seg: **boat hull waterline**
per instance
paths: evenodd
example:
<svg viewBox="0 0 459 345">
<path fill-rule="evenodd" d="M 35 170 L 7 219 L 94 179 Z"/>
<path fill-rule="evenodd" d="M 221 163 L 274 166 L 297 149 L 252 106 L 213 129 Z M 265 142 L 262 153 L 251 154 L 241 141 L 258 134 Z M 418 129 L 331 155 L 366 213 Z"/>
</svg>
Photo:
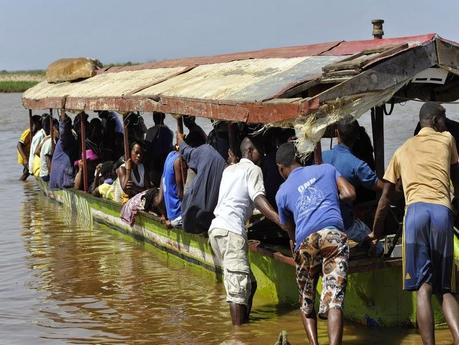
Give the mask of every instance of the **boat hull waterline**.
<svg viewBox="0 0 459 345">
<path fill-rule="evenodd" d="M 176 257 L 182 262 L 203 270 L 214 275 L 216 279 L 221 279 L 221 266 L 217 259 L 212 255 L 211 248 L 205 236 L 187 233 L 178 229 L 168 229 L 153 217 L 142 212 L 138 213 L 135 224 L 131 226 L 119 218 L 121 206 L 114 202 L 71 189 L 59 190 L 50 190 L 45 182 L 36 179 L 41 190 L 47 197 L 58 202 L 76 214 L 79 221 L 87 223 L 89 230 L 94 222 L 101 223 L 155 247 L 166 255 Z M 348 276 L 344 313 L 345 319 L 372 327 L 412 327 L 416 325 L 416 294 L 402 291 L 402 269 L 400 260 L 389 263 L 380 259 L 375 263 L 374 259 L 372 263 L 351 272 Z M 249 254 L 250 264 L 258 286 L 254 303 L 255 307 L 271 305 L 288 305 L 293 307 L 298 305 L 298 291 L 295 280 L 295 269 L 292 259 L 263 248 L 251 246 Z M 435 324 L 440 327 L 446 324 L 439 304 L 433 299 Z M 459 240 L 454 244 L 459 247 Z"/>
</svg>

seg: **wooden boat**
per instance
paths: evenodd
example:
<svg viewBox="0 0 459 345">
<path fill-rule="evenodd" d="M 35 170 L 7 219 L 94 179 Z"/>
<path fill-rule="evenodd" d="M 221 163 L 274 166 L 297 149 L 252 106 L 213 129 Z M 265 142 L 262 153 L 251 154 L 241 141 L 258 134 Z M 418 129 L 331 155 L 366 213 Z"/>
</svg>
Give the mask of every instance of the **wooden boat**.
<svg viewBox="0 0 459 345">
<path fill-rule="evenodd" d="M 344 41 L 216 56 L 166 61 L 136 66 L 101 69 L 96 76 L 80 81 L 55 84 L 43 82 L 23 93 L 23 104 L 27 109 L 110 110 L 119 112 L 134 111 L 148 112 L 153 111 L 190 115 L 234 122 L 260 123 L 278 126 L 295 126 L 299 134 L 307 134 L 309 141 L 316 144 L 315 158 L 320 159 L 320 139 L 328 125 L 349 114 L 357 118 L 371 109 L 377 171 L 380 175 L 384 167 L 383 124 L 383 103 L 413 99 L 451 101 L 459 98 L 459 45 L 443 39 L 435 34 L 417 36 L 361 41 Z M 415 294 L 402 291 L 401 258 L 383 258 L 352 260 L 346 297 L 345 318 L 371 326 L 404 326 L 415 325 L 416 307 Z M 220 265 L 213 256 L 205 236 L 191 234 L 175 229 L 166 229 L 152 214 L 140 213 L 133 227 L 123 223 L 119 217 L 121 205 L 74 190 L 49 190 L 46 184 L 39 180 L 40 187 L 47 196 L 70 208 L 88 222 L 99 222 L 152 244 L 166 253 L 210 272 L 220 272 Z M 250 258 L 251 266 L 258 283 L 257 304 L 297 304 L 298 297 L 293 260 L 285 248 L 273 247 L 253 240 L 250 245 Z M 436 325 L 445 323 L 439 305 L 434 304 Z M 433 72 L 437 77 L 428 80 Z"/>
</svg>

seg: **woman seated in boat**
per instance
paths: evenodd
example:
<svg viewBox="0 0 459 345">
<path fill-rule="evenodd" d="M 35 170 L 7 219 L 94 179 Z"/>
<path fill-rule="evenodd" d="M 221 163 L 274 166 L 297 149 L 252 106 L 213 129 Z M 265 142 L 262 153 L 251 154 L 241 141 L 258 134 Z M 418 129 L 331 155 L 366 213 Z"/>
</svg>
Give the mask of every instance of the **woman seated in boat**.
<svg viewBox="0 0 459 345">
<path fill-rule="evenodd" d="M 77 140 L 72 130 L 72 121 L 63 111 L 60 115 L 59 124 L 59 139 L 56 144 L 52 159 L 49 187 L 52 188 L 69 188 L 74 186 L 74 173 L 73 162 L 78 156 Z"/>
<path fill-rule="evenodd" d="M 88 180 L 88 185 L 91 185 L 93 183 L 95 172 L 97 166 L 100 162 L 99 158 L 95 152 L 91 149 L 88 149 L 85 151 L 86 155 L 87 172 Z M 83 159 L 79 159 L 75 164 L 77 171 L 74 182 L 74 188 L 80 190 L 84 190 L 83 177 Z"/>
<path fill-rule="evenodd" d="M 124 204 L 128 199 L 141 192 L 149 188 L 150 188 L 149 176 L 143 163 L 144 153 L 142 145 L 138 142 L 132 142 L 130 146 L 130 158 L 117 169 L 117 173 L 119 186 L 122 192 L 120 198 L 121 203 Z"/>
</svg>

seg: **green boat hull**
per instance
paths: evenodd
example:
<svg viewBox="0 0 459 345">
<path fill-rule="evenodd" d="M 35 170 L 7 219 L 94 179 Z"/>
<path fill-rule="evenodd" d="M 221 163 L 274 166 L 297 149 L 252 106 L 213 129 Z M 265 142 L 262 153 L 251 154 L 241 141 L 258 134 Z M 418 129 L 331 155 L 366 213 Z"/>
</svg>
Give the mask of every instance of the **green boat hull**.
<svg viewBox="0 0 459 345">
<path fill-rule="evenodd" d="M 131 226 L 122 221 L 119 216 L 121 207 L 116 203 L 74 190 L 49 190 L 46 183 L 37 180 L 41 190 L 50 198 L 59 202 L 76 214 L 81 222 L 86 222 L 89 229 L 94 222 L 105 224 L 112 228 L 145 242 L 159 249 L 164 254 L 178 259 L 194 268 L 203 270 L 220 280 L 221 270 L 220 265 L 212 254 L 207 238 L 201 235 L 187 233 L 181 230 L 166 228 L 152 216 L 141 212 L 137 215 L 135 225 Z M 402 286 L 401 259 L 367 259 L 357 263 L 351 262 L 346 293 L 344 314 L 346 319 L 372 327 L 412 327 L 416 325 L 416 297 L 414 293 L 404 292 Z M 258 287 L 255 299 L 255 306 L 276 305 L 298 306 L 298 292 L 295 280 L 295 269 L 292 258 L 251 242 L 249 256 L 252 270 L 256 278 Z M 440 326 L 446 324 L 438 302 L 434 301 L 435 325 Z"/>
</svg>

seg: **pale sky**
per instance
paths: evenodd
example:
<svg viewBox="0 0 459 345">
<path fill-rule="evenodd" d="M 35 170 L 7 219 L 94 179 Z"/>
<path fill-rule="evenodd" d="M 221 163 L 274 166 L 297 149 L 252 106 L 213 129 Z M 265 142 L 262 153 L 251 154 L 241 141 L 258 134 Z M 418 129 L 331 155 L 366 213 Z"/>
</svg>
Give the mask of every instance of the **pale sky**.
<svg viewBox="0 0 459 345">
<path fill-rule="evenodd" d="M 210 55 L 223 53 L 330 41 L 364 39 L 371 38 L 371 18 L 384 18 L 385 37 L 402 36 L 435 32 L 448 39 L 459 41 L 459 27 L 458 22 L 459 0 L 321 0 L 317 1 L 305 0 L 150 0 L 0 0 L 0 70 L 43 69 L 54 60 L 65 57 L 78 57 L 83 56 L 97 58 L 103 63 L 110 63 L 131 61 L 141 62 L 191 56 Z"/>
</svg>

